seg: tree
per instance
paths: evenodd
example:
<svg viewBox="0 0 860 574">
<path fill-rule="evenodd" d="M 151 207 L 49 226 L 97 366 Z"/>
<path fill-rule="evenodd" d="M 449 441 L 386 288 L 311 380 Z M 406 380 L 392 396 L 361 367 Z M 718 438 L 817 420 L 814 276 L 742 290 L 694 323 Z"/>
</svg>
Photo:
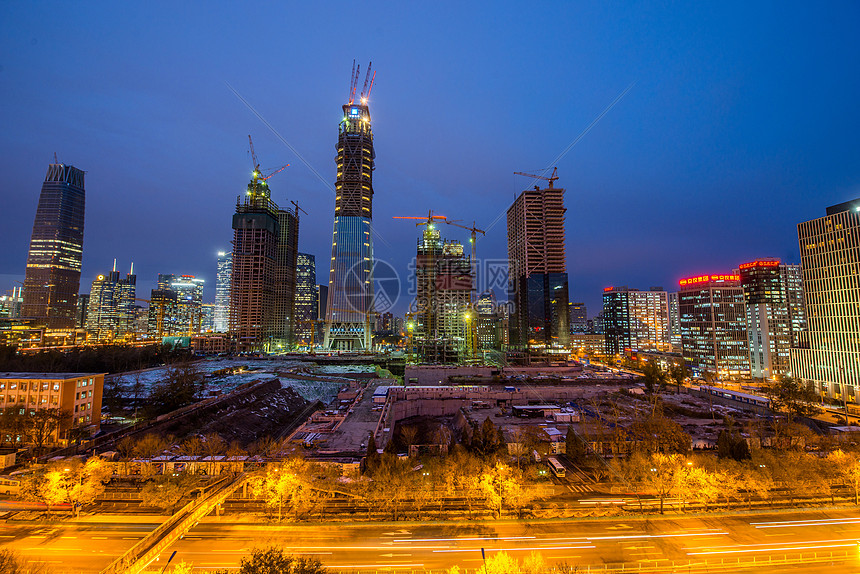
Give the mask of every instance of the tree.
<svg viewBox="0 0 860 574">
<path fill-rule="evenodd" d="M 408 453 L 411 446 L 416 443 L 416 440 L 418 436 L 418 428 L 414 426 L 408 425 L 406 426 L 402 426 L 400 430 L 401 437 L 406 447 Z"/>
<path fill-rule="evenodd" d="M 151 459 L 164 451 L 167 446 L 166 441 L 156 434 L 148 433 L 136 442 L 133 451 L 134 455 L 146 461 L 144 465 L 144 475 L 149 475 L 152 471 L 152 466 Z"/>
<path fill-rule="evenodd" d="M 501 462 L 494 465 L 486 468 L 479 478 L 479 487 L 488 506 L 497 514 L 500 519 L 506 504 L 519 513 L 525 505 L 529 503 L 534 497 L 530 490 L 523 488 L 521 472 Z"/>
<path fill-rule="evenodd" d="M 835 468 L 837 472 L 853 488 L 855 505 L 860 504 L 860 461 L 855 454 L 851 455 L 846 453 L 840 449 L 838 449 L 828 455 L 827 459 Z"/>
<path fill-rule="evenodd" d="M 4 574 L 48 574 L 48 569 L 46 564 L 26 560 L 21 557 L 11 549 L 0 549 L 0 571 Z"/>
<path fill-rule="evenodd" d="M 640 440 L 648 452 L 687 453 L 691 447 L 691 438 L 679 424 L 659 413 L 655 413 L 642 420 L 636 421 L 632 427 L 633 434 Z"/>
<path fill-rule="evenodd" d="M 208 475 L 214 475 L 215 464 L 210 458 L 222 454 L 226 451 L 227 446 L 224 440 L 216 433 L 209 433 L 203 437 L 203 451 L 210 460 L 208 464 Z"/>
<path fill-rule="evenodd" d="M 669 368 L 668 375 L 670 380 L 676 384 L 676 392 L 680 394 L 680 389 L 683 384 L 685 379 L 689 376 L 689 372 L 683 361 L 679 363 L 672 363 Z"/>
<path fill-rule="evenodd" d="M 657 404 L 659 399 L 659 395 L 664 391 L 668 380 L 668 375 L 653 361 L 648 361 L 642 369 L 646 394 L 647 394 L 652 405 L 652 413 L 656 412 Z"/>
<path fill-rule="evenodd" d="M 50 512 L 50 507 L 62 503 L 68 503 L 72 505 L 76 517 L 84 505 L 90 504 L 104 492 L 106 483 L 111 475 L 111 468 L 99 457 L 92 457 L 83 463 L 78 459 L 74 458 L 52 464 L 37 483 L 37 490 L 39 497 L 47 506 Z"/>
<path fill-rule="evenodd" d="M 148 398 L 146 411 L 149 417 L 153 418 L 162 414 L 168 413 L 193 403 L 203 388 L 204 379 L 195 363 L 179 363 L 168 367 L 166 378 L 152 387 Z"/>
<path fill-rule="evenodd" d="M 371 431 L 369 439 L 368 439 L 365 463 L 365 470 L 372 474 L 379 466 L 381 459 L 377 447 L 374 433 Z"/>
<path fill-rule="evenodd" d="M 284 553 L 283 548 L 273 545 L 268 547 L 252 549 L 250 556 L 241 558 L 239 574 L 325 574 L 326 570 L 319 560 L 313 558 L 295 557 Z"/>
<path fill-rule="evenodd" d="M 142 505 L 160 508 L 173 514 L 178 503 L 192 492 L 199 485 L 199 480 L 189 473 L 181 473 L 174 476 L 164 475 L 147 482 L 141 492 Z"/>
<path fill-rule="evenodd" d="M 288 512 L 293 512 L 297 517 L 313 505 L 317 497 L 310 483 L 310 464 L 301 458 L 292 458 L 279 465 L 270 464 L 265 476 L 254 477 L 249 481 L 252 492 L 255 496 L 263 497 L 267 505 L 278 508 L 278 520 L 282 520 L 282 512 L 285 507 Z"/>
<path fill-rule="evenodd" d="M 566 455 L 573 463 L 578 464 L 584 463 L 587 453 L 586 445 L 583 439 L 577 435 L 573 425 L 570 425 L 567 431 L 565 444 L 566 448 Z"/>
<path fill-rule="evenodd" d="M 57 408 L 39 408 L 29 418 L 29 422 L 26 427 L 27 433 L 30 439 L 34 444 L 36 452 L 42 452 L 44 446 L 50 442 L 52 435 L 56 437 L 56 432 L 58 435 L 60 421 L 68 415 L 66 413 Z"/>
<path fill-rule="evenodd" d="M 776 410 L 785 413 L 790 421 L 799 416 L 808 416 L 818 411 L 816 404 L 819 399 L 812 382 L 802 383 L 801 381 L 788 376 L 783 376 L 780 380 L 771 383 L 767 389 L 767 395 L 771 402 L 772 407 Z"/>
</svg>

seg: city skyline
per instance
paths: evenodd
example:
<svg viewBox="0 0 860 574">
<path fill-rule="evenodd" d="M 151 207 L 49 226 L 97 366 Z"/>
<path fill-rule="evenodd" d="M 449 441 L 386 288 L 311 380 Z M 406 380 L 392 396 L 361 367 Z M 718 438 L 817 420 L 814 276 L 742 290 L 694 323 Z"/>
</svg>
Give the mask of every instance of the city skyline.
<svg viewBox="0 0 860 574">
<path fill-rule="evenodd" d="M 584 301 L 594 315 L 605 285 L 673 286 L 679 277 L 730 269 L 739 263 L 769 256 L 799 264 L 795 226 L 816 216 L 822 207 L 857 198 L 860 170 L 849 154 L 860 116 L 854 105 L 860 86 L 851 72 L 860 52 L 852 37 L 857 6 L 770 8 L 756 5 L 741 14 L 739 6 L 633 9 L 567 8 L 519 19 L 519 11 L 502 4 L 487 17 L 480 8 L 465 8 L 457 20 L 424 8 L 403 15 L 371 7 L 368 15 L 381 29 L 357 49 L 338 34 L 338 24 L 316 38 L 308 31 L 324 23 L 327 10 L 299 6 L 282 23 L 292 35 L 262 34 L 259 44 L 217 43 L 215 33 L 232 15 L 219 8 L 180 33 L 170 32 L 193 8 L 179 8 L 176 23 L 164 23 L 134 8 L 70 9 L 47 3 L 37 10 L 7 5 L 5 20 L 17 22 L 0 41 L 17 58 L 3 63 L 5 91 L 3 150 L 6 248 L 0 258 L 0 290 L 10 289 L 24 276 L 29 230 L 38 197 L 39 176 L 56 150 L 60 162 L 87 170 L 87 222 L 82 282 L 88 286 L 108 259 L 134 260 L 142 293 L 153 287 L 157 274 L 182 269 L 215 284 L 215 253 L 229 247 L 232 198 L 243 189 L 251 168 L 245 135 L 254 134 L 263 166 L 293 164 L 271 180 L 274 200 L 296 200 L 309 212 L 298 249 L 326 261 L 335 175 L 331 160 L 336 114 L 346 95 L 349 59 L 372 60 L 379 71 L 372 98 L 378 153 L 375 256 L 392 263 L 404 279 L 417 232 L 391 221 L 391 215 L 417 215 L 430 208 L 453 219 L 473 220 L 489 233 L 478 238 L 478 257 L 506 260 L 503 215 L 514 195 L 533 184 L 513 171 L 544 169 L 621 93 L 634 86 L 557 165 L 560 185 L 568 190 L 567 257 L 571 300 Z M 322 182 L 230 91 L 232 86 L 320 175 Z M 432 134 L 411 128 L 416 100 L 432 111 Z M 110 30 L 111 51 L 79 31 L 101 25 Z M 65 90 L 44 92 L 36 78 L 55 75 Z M 264 93 L 255 90 L 252 78 L 264 69 L 269 83 Z M 538 30 L 554 39 L 536 47 L 531 39 Z M 298 48 L 319 53 L 313 59 L 300 57 Z M 62 48 L 71 67 L 53 57 Z M 403 297 L 394 310 L 401 315 L 408 301 Z M 469 28 L 470 34 L 437 34 Z M 409 22 L 408 36 L 396 23 Z M 49 9 L 58 18 L 41 18 Z"/>
</svg>

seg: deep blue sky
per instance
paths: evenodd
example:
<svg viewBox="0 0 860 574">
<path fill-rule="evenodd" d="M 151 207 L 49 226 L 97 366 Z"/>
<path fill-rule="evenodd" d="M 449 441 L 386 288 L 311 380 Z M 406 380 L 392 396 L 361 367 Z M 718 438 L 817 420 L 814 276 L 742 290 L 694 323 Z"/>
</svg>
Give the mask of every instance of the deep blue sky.
<svg viewBox="0 0 860 574">
<path fill-rule="evenodd" d="M 0 5 L 0 230 L 0 292 L 22 279 L 40 185 L 52 156 L 87 171 L 87 204 L 82 291 L 117 258 L 122 269 L 135 261 L 140 297 L 147 297 L 158 273 L 192 273 L 206 279 L 214 298 L 215 251 L 229 247 L 235 198 L 246 186 L 251 168 L 246 137 L 251 133 L 263 167 L 293 164 L 270 180 L 276 201 L 298 200 L 309 214 L 301 218 L 300 249 L 317 255 L 319 282 L 327 283 L 334 196 L 235 96 L 228 82 L 331 184 L 335 179 L 334 148 L 353 58 L 378 70 L 371 103 L 377 155 L 374 190 L 375 253 L 405 273 L 418 234 L 413 226 L 390 217 L 435 212 L 488 226 L 507 209 L 515 193 L 532 183 L 511 172 L 544 169 L 623 89 L 635 82 L 629 93 L 557 165 L 567 204 L 567 258 L 572 300 L 584 300 L 595 315 L 604 285 L 674 287 L 681 276 L 726 271 L 741 262 L 768 255 L 798 262 L 796 223 L 824 215 L 824 207 L 860 196 L 860 52 L 858 3 L 568 3 L 498 2 L 338 3 L 90 2 L 5 2 Z M 505 216 L 478 242 L 478 257 L 506 258 Z M 449 226 L 451 237 L 467 237 Z"/>
</svg>

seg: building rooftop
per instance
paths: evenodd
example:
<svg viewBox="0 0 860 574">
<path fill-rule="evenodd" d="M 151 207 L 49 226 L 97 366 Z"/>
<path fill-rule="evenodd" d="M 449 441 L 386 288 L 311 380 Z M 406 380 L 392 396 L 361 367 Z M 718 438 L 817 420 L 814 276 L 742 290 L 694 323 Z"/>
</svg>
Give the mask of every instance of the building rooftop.
<svg viewBox="0 0 860 574">
<path fill-rule="evenodd" d="M 59 380 L 65 380 L 83 377 L 92 376 L 105 375 L 108 373 L 49 373 L 27 372 L 0 372 L 0 379 L 36 379 Z"/>
</svg>

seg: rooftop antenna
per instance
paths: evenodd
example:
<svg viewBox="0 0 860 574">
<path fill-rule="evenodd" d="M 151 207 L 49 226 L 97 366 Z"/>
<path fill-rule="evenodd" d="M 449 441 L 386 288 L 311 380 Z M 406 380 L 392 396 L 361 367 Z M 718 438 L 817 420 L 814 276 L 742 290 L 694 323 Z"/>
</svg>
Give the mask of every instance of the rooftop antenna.
<svg viewBox="0 0 860 574">
<path fill-rule="evenodd" d="M 55 152 L 53 153 L 54 157 L 54 160 L 55 164 L 59 164 L 59 162 L 57 157 L 57 153 Z"/>
<path fill-rule="evenodd" d="M 116 258 L 114 258 L 113 263 L 113 267 L 112 271 L 115 272 L 116 270 Z"/>
</svg>

